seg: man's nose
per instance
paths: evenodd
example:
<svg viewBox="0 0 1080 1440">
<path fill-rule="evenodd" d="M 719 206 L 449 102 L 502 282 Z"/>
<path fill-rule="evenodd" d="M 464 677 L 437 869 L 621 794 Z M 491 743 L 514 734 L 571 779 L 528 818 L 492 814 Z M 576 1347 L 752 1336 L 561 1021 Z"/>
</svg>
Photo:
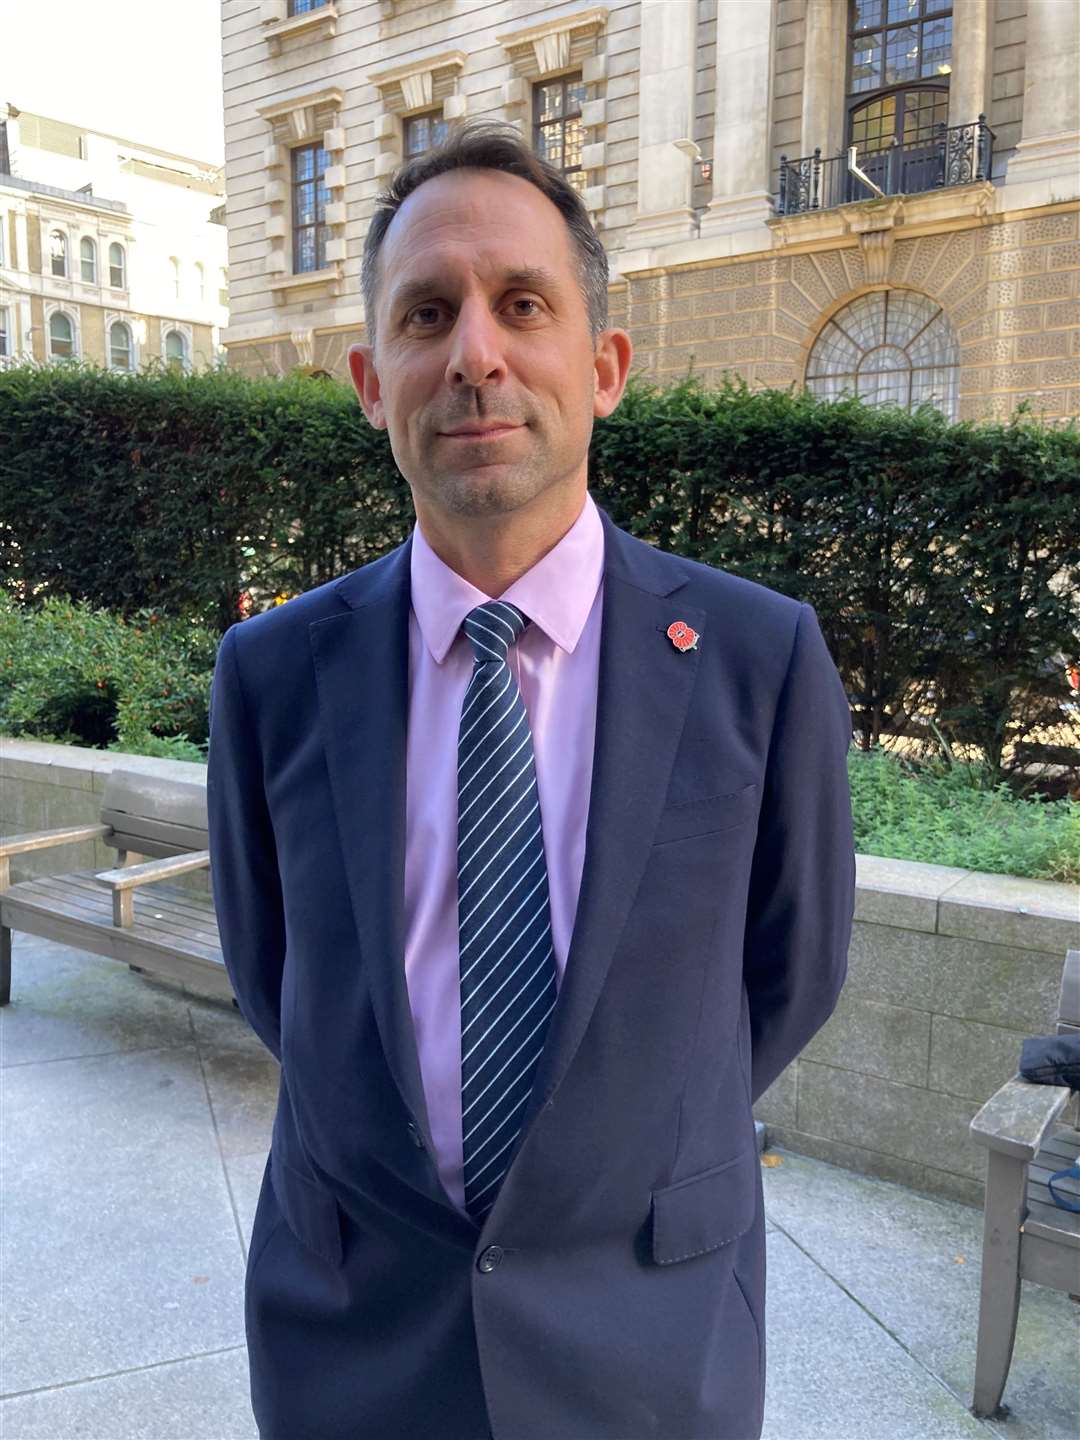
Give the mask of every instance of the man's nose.
<svg viewBox="0 0 1080 1440">
<path fill-rule="evenodd" d="M 505 376 L 504 336 L 497 317 L 492 314 L 485 300 L 467 300 L 461 307 L 451 331 L 450 348 L 446 371 L 446 381 L 452 385 L 466 383 L 476 386 L 491 380 L 499 380 Z"/>
</svg>

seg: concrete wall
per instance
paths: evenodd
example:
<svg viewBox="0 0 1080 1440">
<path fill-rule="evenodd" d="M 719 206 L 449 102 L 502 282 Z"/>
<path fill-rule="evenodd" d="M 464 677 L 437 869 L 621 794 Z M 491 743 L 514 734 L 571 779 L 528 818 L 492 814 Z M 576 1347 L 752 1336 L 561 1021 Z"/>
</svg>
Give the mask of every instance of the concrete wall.
<svg viewBox="0 0 1080 1440">
<path fill-rule="evenodd" d="M 1080 945 L 1080 888 L 861 855 L 857 857 L 856 909 L 847 980 L 834 1015 L 761 1098 L 754 1112 L 776 1144 L 916 1189 L 982 1205 L 986 1151 L 970 1142 L 967 1126 L 979 1107 L 1017 1070 L 1023 1038 L 1053 1031 L 1065 952 Z M 206 778 L 201 765 L 0 738 L 0 829 L 9 834 L 96 821 L 106 776 L 115 765 L 186 778 Z M 13 864 L 13 880 L 70 869 L 108 868 L 116 853 L 96 840 L 58 850 L 32 852 Z M 184 878 L 190 886 L 205 890 L 209 880 L 205 872 Z M 12 990 L 18 1003 L 18 942 Z"/>
<path fill-rule="evenodd" d="M 759 1101 L 754 1115 L 766 1122 L 770 1139 L 803 1153 L 929 1192 L 981 1205 L 987 1153 L 968 1138 L 969 1120 L 998 1087 L 1017 1073 L 1023 1039 L 1054 1031 L 1065 951 L 1080 944 L 1080 887 L 859 855 L 857 901 L 847 980 L 834 1015 Z"/>
</svg>

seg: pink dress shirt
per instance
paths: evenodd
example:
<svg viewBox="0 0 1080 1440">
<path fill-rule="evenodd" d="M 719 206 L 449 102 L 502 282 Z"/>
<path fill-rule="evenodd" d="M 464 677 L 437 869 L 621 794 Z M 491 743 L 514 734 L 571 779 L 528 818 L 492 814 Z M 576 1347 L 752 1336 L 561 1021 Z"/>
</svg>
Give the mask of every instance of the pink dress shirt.
<svg viewBox="0 0 1080 1440">
<path fill-rule="evenodd" d="M 412 534 L 404 899 L 406 979 L 438 1174 L 448 1195 L 465 1215 L 461 1113 L 459 949 L 457 902 L 457 774 L 460 713 L 475 659 L 461 623 L 473 608 L 495 598 L 516 604 L 531 621 L 508 657 L 523 699 L 531 730 L 549 889 L 552 936 L 558 983 L 564 972 L 581 884 L 593 760 L 604 555 L 603 523 L 588 493 L 579 517 L 559 542 L 500 596 L 486 596 L 445 564 L 430 548 L 417 522 Z"/>
</svg>

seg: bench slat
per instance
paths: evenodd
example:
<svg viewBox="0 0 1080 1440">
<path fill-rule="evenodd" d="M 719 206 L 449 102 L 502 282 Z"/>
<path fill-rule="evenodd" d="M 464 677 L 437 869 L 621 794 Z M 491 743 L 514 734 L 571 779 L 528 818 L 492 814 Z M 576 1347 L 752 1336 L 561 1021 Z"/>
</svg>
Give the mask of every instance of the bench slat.
<svg viewBox="0 0 1080 1440">
<path fill-rule="evenodd" d="M 90 939 L 100 931 L 121 929 L 113 925 L 111 897 L 104 888 L 65 887 L 62 882 L 65 877 L 45 877 L 40 880 L 22 883 L 3 894 L 0 901 L 5 923 L 16 929 L 23 928 L 16 922 L 19 914 L 58 914 L 68 922 L 85 927 L 88 941 L 82 948 L 95 948 Z M 210 905 L 195 922 L 185 916 L 163 910 L 158 920 L 152 900 L 146 896 L 148 904 L 137 904 L 135 924 L 123 931 L 134 940 L 144 939 L 148 944 L 156 943 L 170 949 L 199 954 L 210 960 L 221 961 L 220 942 Z"/>
<path fill-rule="evenodd" d="M 1074 1248 L 1080 1248 L 1080 1214 L 1071 1212 L 1054 1205 L 1051 1199 L 1049 1204 L 1033 1201 L 1028 1201 L 1028 1214 L 1023 1223 L 1024 1235 L 1032 1235 Z"/>
<path fill-rule="evenodd" d="M 137 931 L 106 926 L 89 927 L 83 920 L 73 920 L 53 912 L 27 909 L 15 905 L 10 908 L 13 928 L 24 933 L 34 934 L 140 968 L 152 974 L 178 981 L 194 993 L 212 998 L 230 1000 L 235 997 L 221 955 L 205 952 L 203 947 L 170 946 Z M 5 905 L 5 924 L 8 911 Z"/>
<path fill-rule="evenodd" d="M 139 898 L 140 905 L 149 904 L 155 910 L 174 911 L 179 914 L 186 914 L 192 921 L 212 910 L 212 900 L 209 894 L 186 890 L 166 883 L 154 884 L 154 889 L 145 891 Z M 81 871 L 59 876 L 39 878 L 72 885 L 73 893 L 76 887 L 97 903 L 107 891 L 97 884 L 97 871 Z M 216 917 L 214 917 L 214 928 L 216 933 Z M 25 884 L 37 882 L 19 882 Z"/>
</svg>

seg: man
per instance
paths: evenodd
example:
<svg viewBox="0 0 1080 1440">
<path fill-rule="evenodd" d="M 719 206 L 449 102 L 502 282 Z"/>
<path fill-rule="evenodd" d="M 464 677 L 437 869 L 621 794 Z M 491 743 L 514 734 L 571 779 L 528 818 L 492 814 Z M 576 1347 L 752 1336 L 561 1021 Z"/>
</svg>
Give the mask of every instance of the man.
<svg viewBox="0 0 1080 1440">
<path fill-rule="evenodd" d="M 243 1013 L 282 1065 L 280 1098 L 249 1251 L 245 1302 L 253 1407 L 264 1440 L 750 1440 L 761 1433 L 765 1372 L 765 1253 L 761 1183 L 751 1106 L 831 1014 L 845 975 L 854 887 L 846 698 L 810 606 L 703 565 L 660 552 L 616 527 L 585 490 L 591 423 L 618 405 L 632 360 L 629 336 L 606 325 L 607 260 L 574 190 L 507 128 L 473 121 L 399 172 L 370 225 L 363 270 L 369 343 L 349 350 L 350 372 L 367 419 L 388 434 L 417 511 L 410 540 L 374 562 L 226 632 L 214 677 L 208 785 L 212 871 L 225 960 Z"/>
</svg>

